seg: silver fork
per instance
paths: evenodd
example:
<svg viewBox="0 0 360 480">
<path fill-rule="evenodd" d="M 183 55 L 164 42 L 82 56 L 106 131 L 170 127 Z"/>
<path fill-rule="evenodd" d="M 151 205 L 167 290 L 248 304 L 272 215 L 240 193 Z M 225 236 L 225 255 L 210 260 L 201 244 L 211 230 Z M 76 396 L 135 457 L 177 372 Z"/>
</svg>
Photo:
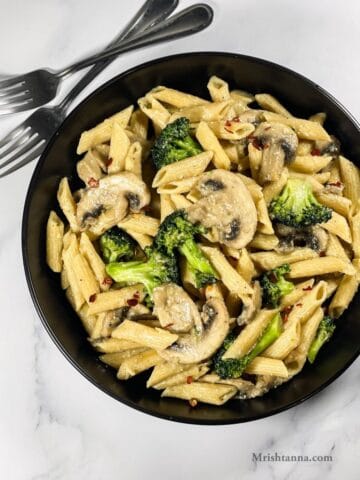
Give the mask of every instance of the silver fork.
<svg viewBox="0 0 360 480">
<path fill-rule="evenodd" d="M 44 105 L 53 99 L 56 95 L 59 86 L 63 79 L 80 70 L 99 61 L 99 55 L 104 56 L 104 50 L 85 59 L 75 63 L 59 71 L 53 71 L 49 69 L 42 69 L 36 70 L 20 75 L 0 79 L 0 115 L 3 115 L 32 109 Z M 169 5 L 169 0 L 161 0 L 156 2 L 152 1 L 150 7 L 145 4 L 140 11 L 147 25 L 143 26 L 138 24 L 130 25 L 131 31 L 125 36 L 132 39 L 139 38 L 138 32 L 142 33 L 147 27 L 155 25 L 152 21 L 154 13 L 161 19 L 166 18 L 176 7 L 178 0 L 172 0 Z M 118 51 L 115 45 L 111 45 L 112 48 L 108 49 L 108 56 L 124 52 L 127 46 L 131 49 L 140 47 L 143 43 L 137 44 L 133 42 L 129 43 L 124 42 L 124 50 Z M 158 19 L 155 23 L 159 23 Z M 124 36 L 121 40 L 125 40 Z"/>
<path fill-rule="evenodd" d="M 62 101 L 59 105 L 51 107 L 44 107 L 37 110 L 31 115 L 18 127 L 10 132 L 4 139 L 0 141 L 0 179 L 25 165 L 39 156 L 44 149 L 46 144 L 65 118 L 69 106 L 74 99 L 82 90 L 83 86 L 76 85 Z M 209 6 L 198 4 L 187 8 L 162 23 L 160 27 L 155 29 L 151 28 L 141 39 L 145 39 L 143 45 L 146 46 L 151 38 L 156 38 L 157 41 L 172 39 L 197 32 L 205 28 L 211 23 L 213 16 L 213 11 Z M 14 163 L 15 164 L 6 169 L 6 167 Z M 138 43 L 138 36 L 134 41 Z M 153 37 L 151 35 L 156 30 Z"/>
</svg>

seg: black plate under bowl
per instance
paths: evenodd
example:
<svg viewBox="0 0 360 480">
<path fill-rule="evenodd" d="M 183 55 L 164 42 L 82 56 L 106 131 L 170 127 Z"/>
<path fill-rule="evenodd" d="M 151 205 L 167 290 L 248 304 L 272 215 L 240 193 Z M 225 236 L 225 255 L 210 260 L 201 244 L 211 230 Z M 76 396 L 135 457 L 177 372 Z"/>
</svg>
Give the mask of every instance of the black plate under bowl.
<svg viewBox="0 0 360 480">
<path fill-rule="evenodd" d="M 268 393 L 264 397 L 245 401 L 231 401 L 220 407 L 202 405 L 192 408 L 185 402 L 174 399 L 161 399 L 158 392 L 146 389 L 143 375 L 126 382 L 118 381 L 113 370 L 103 365 L 89 344 L 80 322 L 68 303 L 60 287 L 58 275 L 52 273 L 46 265 L 45 256 L 45 232 L 47 219 L 50 209 L 56 208 L 56 192 L 60 178 L 67 176 L 75 183 L 75 166 L 78 158 L 75 152 L 80 133 L 117 111 L 131 104 L 156 85 L 164 85 L 202 96 L 207 96 L 206 84 L 211 75 L 217 75 L 227 80 L 232 88 L 242 88 L 254 93 L 269 92 L 276 96 L 295 115 L 306 117 L 317 112 L 328 113 L 327 129 L 338 137 L 342 144 L 344 154 L 360 166 L 360 132 L 355 120 L 331 95 L 299 74 L 267 61 L 235 54 L 207 52 L 182 54 L 155 60 L 122 73 L 98 89 L 79 105 L 67 118 L 49 143 L 36 168 L 29 187 L 23 216 L 22 243 L 25 271 L 33 302 L 46 329 L 56 344 L 70 362 L 92 383 L 116 399 L 134 408 L 159 417 L 182 422 L 204 424 L 227 424 L 248 421 L 268 416 L 289 408 L 303 401 L 326 386 L 342 373 L 358 357 L 360 341 L 359 296 L 355 299 L 341 320 L 333 339 L 323 348 L 313 368 L 306 366 L 302 372 L 288 383 Z"/>
</svg>

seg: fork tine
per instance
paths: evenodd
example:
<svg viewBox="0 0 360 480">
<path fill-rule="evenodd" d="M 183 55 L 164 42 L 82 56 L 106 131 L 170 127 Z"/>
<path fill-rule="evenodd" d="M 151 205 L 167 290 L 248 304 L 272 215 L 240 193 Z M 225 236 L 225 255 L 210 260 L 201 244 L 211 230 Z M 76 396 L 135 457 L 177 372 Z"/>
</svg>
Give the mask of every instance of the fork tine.
<svg viewBox="0 0 360 480">
<path fill-rule="evenodd" d="M 6 170 L 5 172 L 1 173 L 0 174 L 0 178 L 2 178 L 12 173 L 29 163 L 35 159 L 40 156 L 44 149 L 46 144 L 45 140 L 42 140 L 40 144 L 29 152 L 28 153 L 20 162 Z"/>
<path fill-rule="evenodd" d="M 22 134 L 23 134 L 30 128 L 23 125 L 20 125 L 20 126 L 16 128 L 11 131 L 1 140 L 0 141 L 0 150 L 5 147 L 11 142 L 20 137 L 18 136 Z M 1 156 L 1 151 L 0 154 Z"/>
<path fill-rule="evenodd" d="M 0 109 L 2 105 L 15 104 L 21 102 L 21 103 L 26 100 L 31 99 L 31 92 L 28 90 L 23 90 L 18 92 L 9 94 L 7 95 L 0 96 Z"/>
<path fill-rule="evenodd" d="M 30 139 L 31 135 L 31 132 L 27 130 L 28 131 L 24 131 L 21 135 L 15 137 L 15 138 L 8 142 L 8 144 L 3 147 L 0 152 L 0 162 L 10 154 L 17 148 L 21 146 L 24 142 L 26 142 Z"/>
<path fill-rule="evenodd" d="M 24 75 L 18 75 L 20 76 L 16 76 L 2 80 L 0 80 L 0 89 L 8 88 L 24 82 Z"/>
<path fill-rule="evenodd" d="M 6 160 L 6 155 L 5 160 L 0 163 L 0 169 L 3 168 L 13 162 L 32 149 L 38 144 L 41 139 L 38 134 L 34 134 L 36 135 L 33 135 L 28 139 L 20 144 L 21 145 L 16 145 L 15 149 L 11 151 L 11 155 Z M 4 157 L 1 157 L 1 161 L 4 159 Z"/>
<path fill-rule="evenodd" d="M 32 99 L 27 100 L 29 101 L 20 104 L 3 106 L 5 107 L 4 108 L 0 108 L 0 117 L 1 117 L 8 114 L 20 112 L 34 108 L 38 105 L 36 103 L 34 106 L 34 103 Z"/>
<path fill-rule="evenodd" d="M 10 88 L 2 89 L 0 89 L 0 99 L 1 97 L 5 97 L 11 95 L 12 95 L 25 91 L 25 90 L 27 86 L 26 82 L 21 83 Z"/>
</svg>

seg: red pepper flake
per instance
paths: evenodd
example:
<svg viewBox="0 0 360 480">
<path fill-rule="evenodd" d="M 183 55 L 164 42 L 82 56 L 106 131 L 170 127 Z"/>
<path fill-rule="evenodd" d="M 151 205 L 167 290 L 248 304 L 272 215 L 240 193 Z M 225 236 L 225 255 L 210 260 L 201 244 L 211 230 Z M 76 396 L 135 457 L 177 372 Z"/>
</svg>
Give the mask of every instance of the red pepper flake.
<svg viewBox="0 0 360 480">
<path fill-rule="evenodd" d="M 226 120 L 225 122 L 225 126 L 227 127 L 231 127 L 232 124 L 230 120 Z"/>
<path fill-rule="evenodd" d="M 196 399 L 192 398 L 194 399 L 190 399 L 189 402 L 190 406 L 194 408 L 195 407 L 196 407 L 198 403 Z"/>
<path fill-rule="evenodd" d="M 111 285 L 113 284 L 113 280 L 109 277 L 105 277 L 102 283 L 104 285 Z"/>
<path fill-rule="evenodd" d="M 105 163 L 108 168 L 111 164 L 112 164 L 113 160 L 114 159 L 110 157 L 110 158 L 107 159 Z"/>
<path fill-rule="evenodd" d="M 326 256 L 326 252 L 325 251 L 321 251 L 319 254 L 320 257 L 325 257 Z"/>
<path fill-rule="evenodd" d="M 271 144 L 267 143 L 263 145 L 263 148 L 266 149 L 270 147 L 270 145 Z"/>
<path fill-rule="evenodd" d="M 173 323 L 170 323 L 168 324 L 163 328 L 168 329 L 172 326 L 173 326 Z"/>
<path fill-rule="evenodd" d="M 281 314 L 284 324 L 288 319 L 289 315 L 293 307 L 292 306 L 289 306 L 285 307 L 283 311 L 282 310 Z"/>
<path fill-rule="evenodd" d="M 193 376 L 187 376 L 186 380 L 187 384 L 191 384 L 193 381 Z"/>
<path fill-rule="evenodd" d="M 252 138 L 252 143 L 253 147 L 257 149 L 258 150 L 262 150 L 262 146 L 258 139 L 255 137 Z"/>
<path fill-rule="evenodd" d="M 230 121 L 238 123 L 241 122 L 240 118 L 237 116 L 236 116 Z"/>
<path fill-rule="evenodd" d="M 314 156 L 321 156 L 321 151 L 319 149 L 315 148 L 314 147 L 311 151 L 311 155 Z"/>
<path fill-rule="evenodd" d="M 96 178 L 91 177 L 88 181 L 88 185 L 92 188 L 97 188 L 99 185 L 99 180 L 94 179 Z"/>
<path fill-rule="evenodd" d="M 140 298 L 140 292 L 136 291 L 133 295 L 133 298 L 138 299 Z"/>
<path fill-rule="evenodd" d="M 263 130 L 267 131 L 271 129 L 271 126 L 267 127 Z"/>
<path fill-rule="evenodd" d="M 303 304 L 302 303 L 298 303 L 294 306 L 301 307 Z"/>
<path fill-rule="evenodd" d="M 225 125 L 224 128 L 228 133 L 233 133 L 233 132 L 229 127 L 228 129 Z"/>
<path fill-rule="evenodd" d="M 96 294 L 92 294 L 89 298 L 89 302 L 93 303 L 96 299 Z"/>
<path fill-rule="evenodd" d="M 343 186 L 342 182 L 338 181 L 334 182 L 331 182 L 327 184 L 330 186 L 339 187 L 339 188 Z"/>
<path fill-rule="evenodd" d="M 137 305 L 138 304 L 138 300 L 134 298 L 130 298 L 132 299 L 128 299 L 127 302 L 128 306 L 131 306 L 132 307 Z"/>
<path fill-rule="evenodd" d="M 309 285 L 309 286 L 303 288 L 302 290 L 305 291 L 311 291 L 313 287 Z"/>
</svg>

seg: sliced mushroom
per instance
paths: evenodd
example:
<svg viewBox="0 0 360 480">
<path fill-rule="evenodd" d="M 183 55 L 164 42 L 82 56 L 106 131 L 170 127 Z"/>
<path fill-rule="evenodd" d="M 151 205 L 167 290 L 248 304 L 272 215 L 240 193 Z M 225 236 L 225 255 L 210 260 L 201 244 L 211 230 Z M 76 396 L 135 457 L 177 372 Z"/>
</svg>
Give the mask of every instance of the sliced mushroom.
<svg viewBox="0 0 360 480">
<path fill-rule="evenodd" d="M 256 144 L 262 151 L 262 160 L 259 172 L 258 179 L 260 184 L 278 180 L 279 179 L 285 163 L 289 163 L 294 159 L 298 145 L 298 138 L 294 131 L 289 127 L 280 123 L 270 122 L 262 122 L 253 134 Z"/>
<path fill-rule="evenodd" d="M 98 234 L 115 225 L 125 217 L 129 210 L 133 212 L 137 212 L 150 202 L 150 194 L 148 188 L 145 183 L 134 174 L 130 172 L 123 172 L 115 175 L 110 175 L 100 179 L 91 186 L 83 190 L 81 198 L 77 205 L 77 220 L 81 229 L 84 230 L 88 229 Z"/>
<path fill-rule="evenodd" d="M 330 137 L 331 139 L 329 142 L 328 140 L 322 141 L 316 141 L 315 144 L 315 150 L 318 150 L 319 155 L 331 155 L 335 157 L 339 156 L 340 150 L 340 146 L 341 148 L 340 142 L 335 136 L 331 135 Z"/>
<path fill-rule="evenodd" d="M 254 236 L 257 224 L 257 211 L 253 200 L 248 190 L 238 175 L 229 171 L 220 169 L 216 169 L 209 172 L 205 172 L 200 178 L 195 186 L 196 191 L 201 198 L 187 209 L 189 220 L 193 223 L 200 223 L 205 227 L 216 231 L 219 242 L 231 247 L 238 249 L 242 248 L 248 244 Z"/>
<path fill-rule="evenodd" d="M 259 281 L 254 281 L 253 294 L 247 297 L 243 296 L 243 305 L 241 313 L 237 319 L 237 324 L 241 326 L 250 323 L 253 319 L 261 307 L 261 289 Z"/>
<path fill-rule="evenodd" d="M 229 316 L 223 300 L 219 298 L 210 298 L 204 305 L 201 314 L 201 322 L 198 328 L 194 327 L 190 333 L 182 335 L 176 342 L 166 349 L 157 353 L 167 361 L 177 362 L 185 364 L 197 363 L 209 358 L 219 349 L 229 331 Z"/>
<path fill-rule="evenodd" d="M 255 127 L 259 125 L 262 119 L 263 110 L 249 109 L 237 116 L 237 117 L 241 122 L 253 124 Z"/>
<path fill-rule="evenodd" d="M 183 333 L 188 332 L 195 326 L 201 329 L 201 322 L 200 313 L 195 304 L 188 294 L 179 286 L 172 283 L 168 283 L 155 288 L 153 294 L 154 307 L 153 314 L 157 316 L 163 328 L 167 328 L 171 331 L 178 333 Z"/>
<path fill-rule="evenodd" d="M 280 241 L 277 250 L 283 253 L 292 251 L 296 248 L 306 247 L 318 252 L 325 251 L 328 243 L 328 234 L 324 229 L 317 225 L 303 229 L 297 229 L 280 224 L 276 224 L 276 234 L 280 237 Z"/>
</svg>

